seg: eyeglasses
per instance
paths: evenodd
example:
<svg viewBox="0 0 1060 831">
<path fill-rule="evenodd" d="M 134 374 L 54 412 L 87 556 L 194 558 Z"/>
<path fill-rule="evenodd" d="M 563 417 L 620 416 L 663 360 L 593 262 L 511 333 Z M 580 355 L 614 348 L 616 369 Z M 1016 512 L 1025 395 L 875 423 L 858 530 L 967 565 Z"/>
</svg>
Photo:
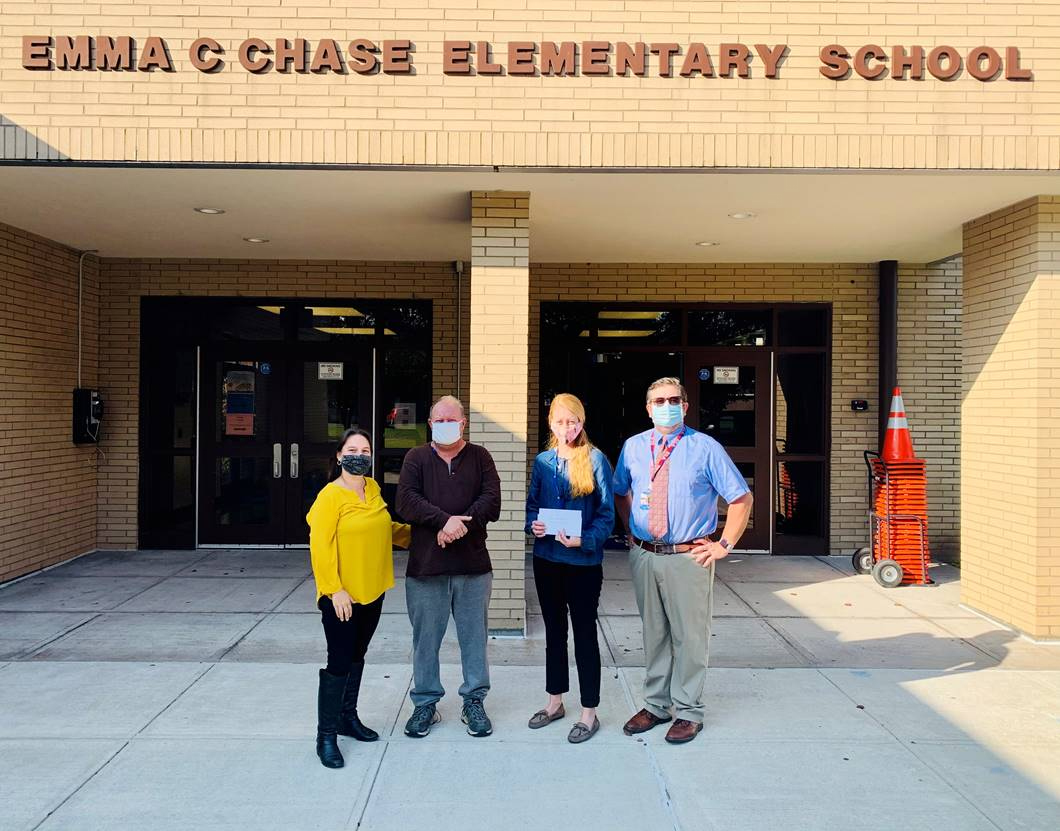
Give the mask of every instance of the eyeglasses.
<svg viewBox="0 0 1060 831">
<path fill-rule="evenodd" d="M 660 397 L 650 399 L 649 403 L 655 406 L 661 406 L 665 404 L 676 405 L 683 403 L 684 399 L 680 396 L 673 396 L 668 398 Z"/>
</svg>

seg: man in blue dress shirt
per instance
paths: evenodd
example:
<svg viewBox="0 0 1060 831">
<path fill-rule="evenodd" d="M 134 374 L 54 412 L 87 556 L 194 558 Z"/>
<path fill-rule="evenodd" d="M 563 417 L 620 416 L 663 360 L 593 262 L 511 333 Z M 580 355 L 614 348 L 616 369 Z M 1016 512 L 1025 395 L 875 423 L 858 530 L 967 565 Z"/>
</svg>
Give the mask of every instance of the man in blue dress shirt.
<svg viewBox="0 0 1060 831">
<path fill-rule="evenodd" d="M 686 390 L 677 378 L 664 377 L 648 387 L 646 407 L 655 427 L 625 441 L 614 474 L 615 505 L 631 536 L 630 559 L 635 593 L 642 621 L 646 665 L 645 706 L 624 725 L 626 735 L 644 732 L 676 717 L 665 738 L 674 745 L 691 741 L 701 730 L 704 717 L 703 695 L 709 646 L 715 562 L 727 556 L 744 531 L 749 520 L 752 498 L 745 481 L 719 442 L 683 424 L 688 407 Z M 719 495 L 728 503 L 726 522 L 719 542 L 708 538 L 717 528 Z"/>
</svg>

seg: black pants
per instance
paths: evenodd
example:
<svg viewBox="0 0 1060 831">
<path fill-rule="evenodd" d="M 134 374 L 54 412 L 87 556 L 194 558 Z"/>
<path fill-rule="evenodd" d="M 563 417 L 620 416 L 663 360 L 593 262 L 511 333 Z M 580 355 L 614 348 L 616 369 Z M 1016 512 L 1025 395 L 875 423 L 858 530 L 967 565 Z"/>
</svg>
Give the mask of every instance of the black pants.
<svg viewBox="0 0 1060 831">
<path fill-rule="evenodd" d="M 546 691 L 550 694 L 561 694 L 569 691 L 569 678 L 567 640 L 568 634 L 567 624 L 568 608 L 574 636 L 575 656 L 578 674 L 582 707 L 595 708 L 600 704 L 601 663 L 597 633 L 597 615 L 603 577 L 602 565 L 584 566 L 552 562 L 535 556 L 533 562 L 535 582 L 544 620 L 546 639 Z"/>
<path fill-rule="evenodd" d="M 363 662 L 367 649 L 379 622 L 382 611 L 383 594 L 376 600 L 366 605 L 353 603 L 351 619 L 344 622 L 339 620 L 335 612 L 331 599 L 325 595 L 318 600 L 318 608 L 321 612 L 323 626 L 327 643 L 327 672 L 332 675 L 345 676 L 349 673 L 353 664 Z"/>
</svg>

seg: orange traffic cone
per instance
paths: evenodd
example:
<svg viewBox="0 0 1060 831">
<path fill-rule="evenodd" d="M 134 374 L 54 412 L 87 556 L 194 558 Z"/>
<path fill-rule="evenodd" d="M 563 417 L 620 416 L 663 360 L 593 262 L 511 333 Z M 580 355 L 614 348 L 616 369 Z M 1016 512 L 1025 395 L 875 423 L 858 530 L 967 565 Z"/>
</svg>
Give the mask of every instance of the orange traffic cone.
<svg viewBox="0 0 1060 831">
<path fill-rule="evenodd" d="M 904 404 L 900 388 L 895 386 L 881 454 L 883 460 L 889 462 L 911 460 L 915 457 L 907 422 Z"/>
</svg>

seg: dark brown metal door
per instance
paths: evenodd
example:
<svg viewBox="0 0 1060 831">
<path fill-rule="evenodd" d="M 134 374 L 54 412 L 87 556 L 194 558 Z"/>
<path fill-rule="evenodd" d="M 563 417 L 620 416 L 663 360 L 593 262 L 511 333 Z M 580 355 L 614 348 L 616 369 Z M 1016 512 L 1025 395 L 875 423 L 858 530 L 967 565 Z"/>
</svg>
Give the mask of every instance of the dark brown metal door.
<svg viewBox="0 0 1060 831">
<path fill-rule="evenodd" d="M 695 349 L 687 351 L 685 362 L 685 382 L 689 395 L 688 423 L 721 443 L 746 479 L 754 498 L 751 520 L 739 544 L 740 549 L 761 551 L 770 549 L 771 487 L 771 404 L 772 368 L 770 352 L 741 348 L 731 349 Z M 719 510 L 719 530 L 724 522 L 725 508 L 723 501 Z"/>
<path fill-rule="evenodd" d="M 203 351 L 201 368 L 198 542 L 203 545 L 235 544 L 248 545 L 282 545 L 285 520 L 285 500 L 283 452 L 287 435 L 286 365 L 276 348 L 249 344 L 220 345 Z"/>
<path fill-rule="evenodd" d="M 351 427 L 361 428 L 371 436 L 373 449 L 380 447 L 373 426 L 378 420 L 373 417 L 375 390 L 373 348 L 345 349 L 329 344 L 301 344 L 297 352 L 291 351 L 288 361 L 287 382 L 288 419 L 287 440 L 284 446 L 287 519 L 283 540 L 288 545 L 308 545 L 308 526 L 304 518 L 320 490 L 328 481 L 335 467 L 335 445 L 345 430 Z"/>
<path fill-rule="evenodd" d="M 374 376 L 373 348 L 325 344 L 288 344 L 283 350 L 255 345 L 222 346 L 203 352 L 200 433 L 203 438 L 200 462 L 198 540 L 200 545 L 304 545 L 309 542 L 305 514 L 335 468 L 335 445 L 347 427 L 360 427 L 373 436 Z"/>
</svg>

